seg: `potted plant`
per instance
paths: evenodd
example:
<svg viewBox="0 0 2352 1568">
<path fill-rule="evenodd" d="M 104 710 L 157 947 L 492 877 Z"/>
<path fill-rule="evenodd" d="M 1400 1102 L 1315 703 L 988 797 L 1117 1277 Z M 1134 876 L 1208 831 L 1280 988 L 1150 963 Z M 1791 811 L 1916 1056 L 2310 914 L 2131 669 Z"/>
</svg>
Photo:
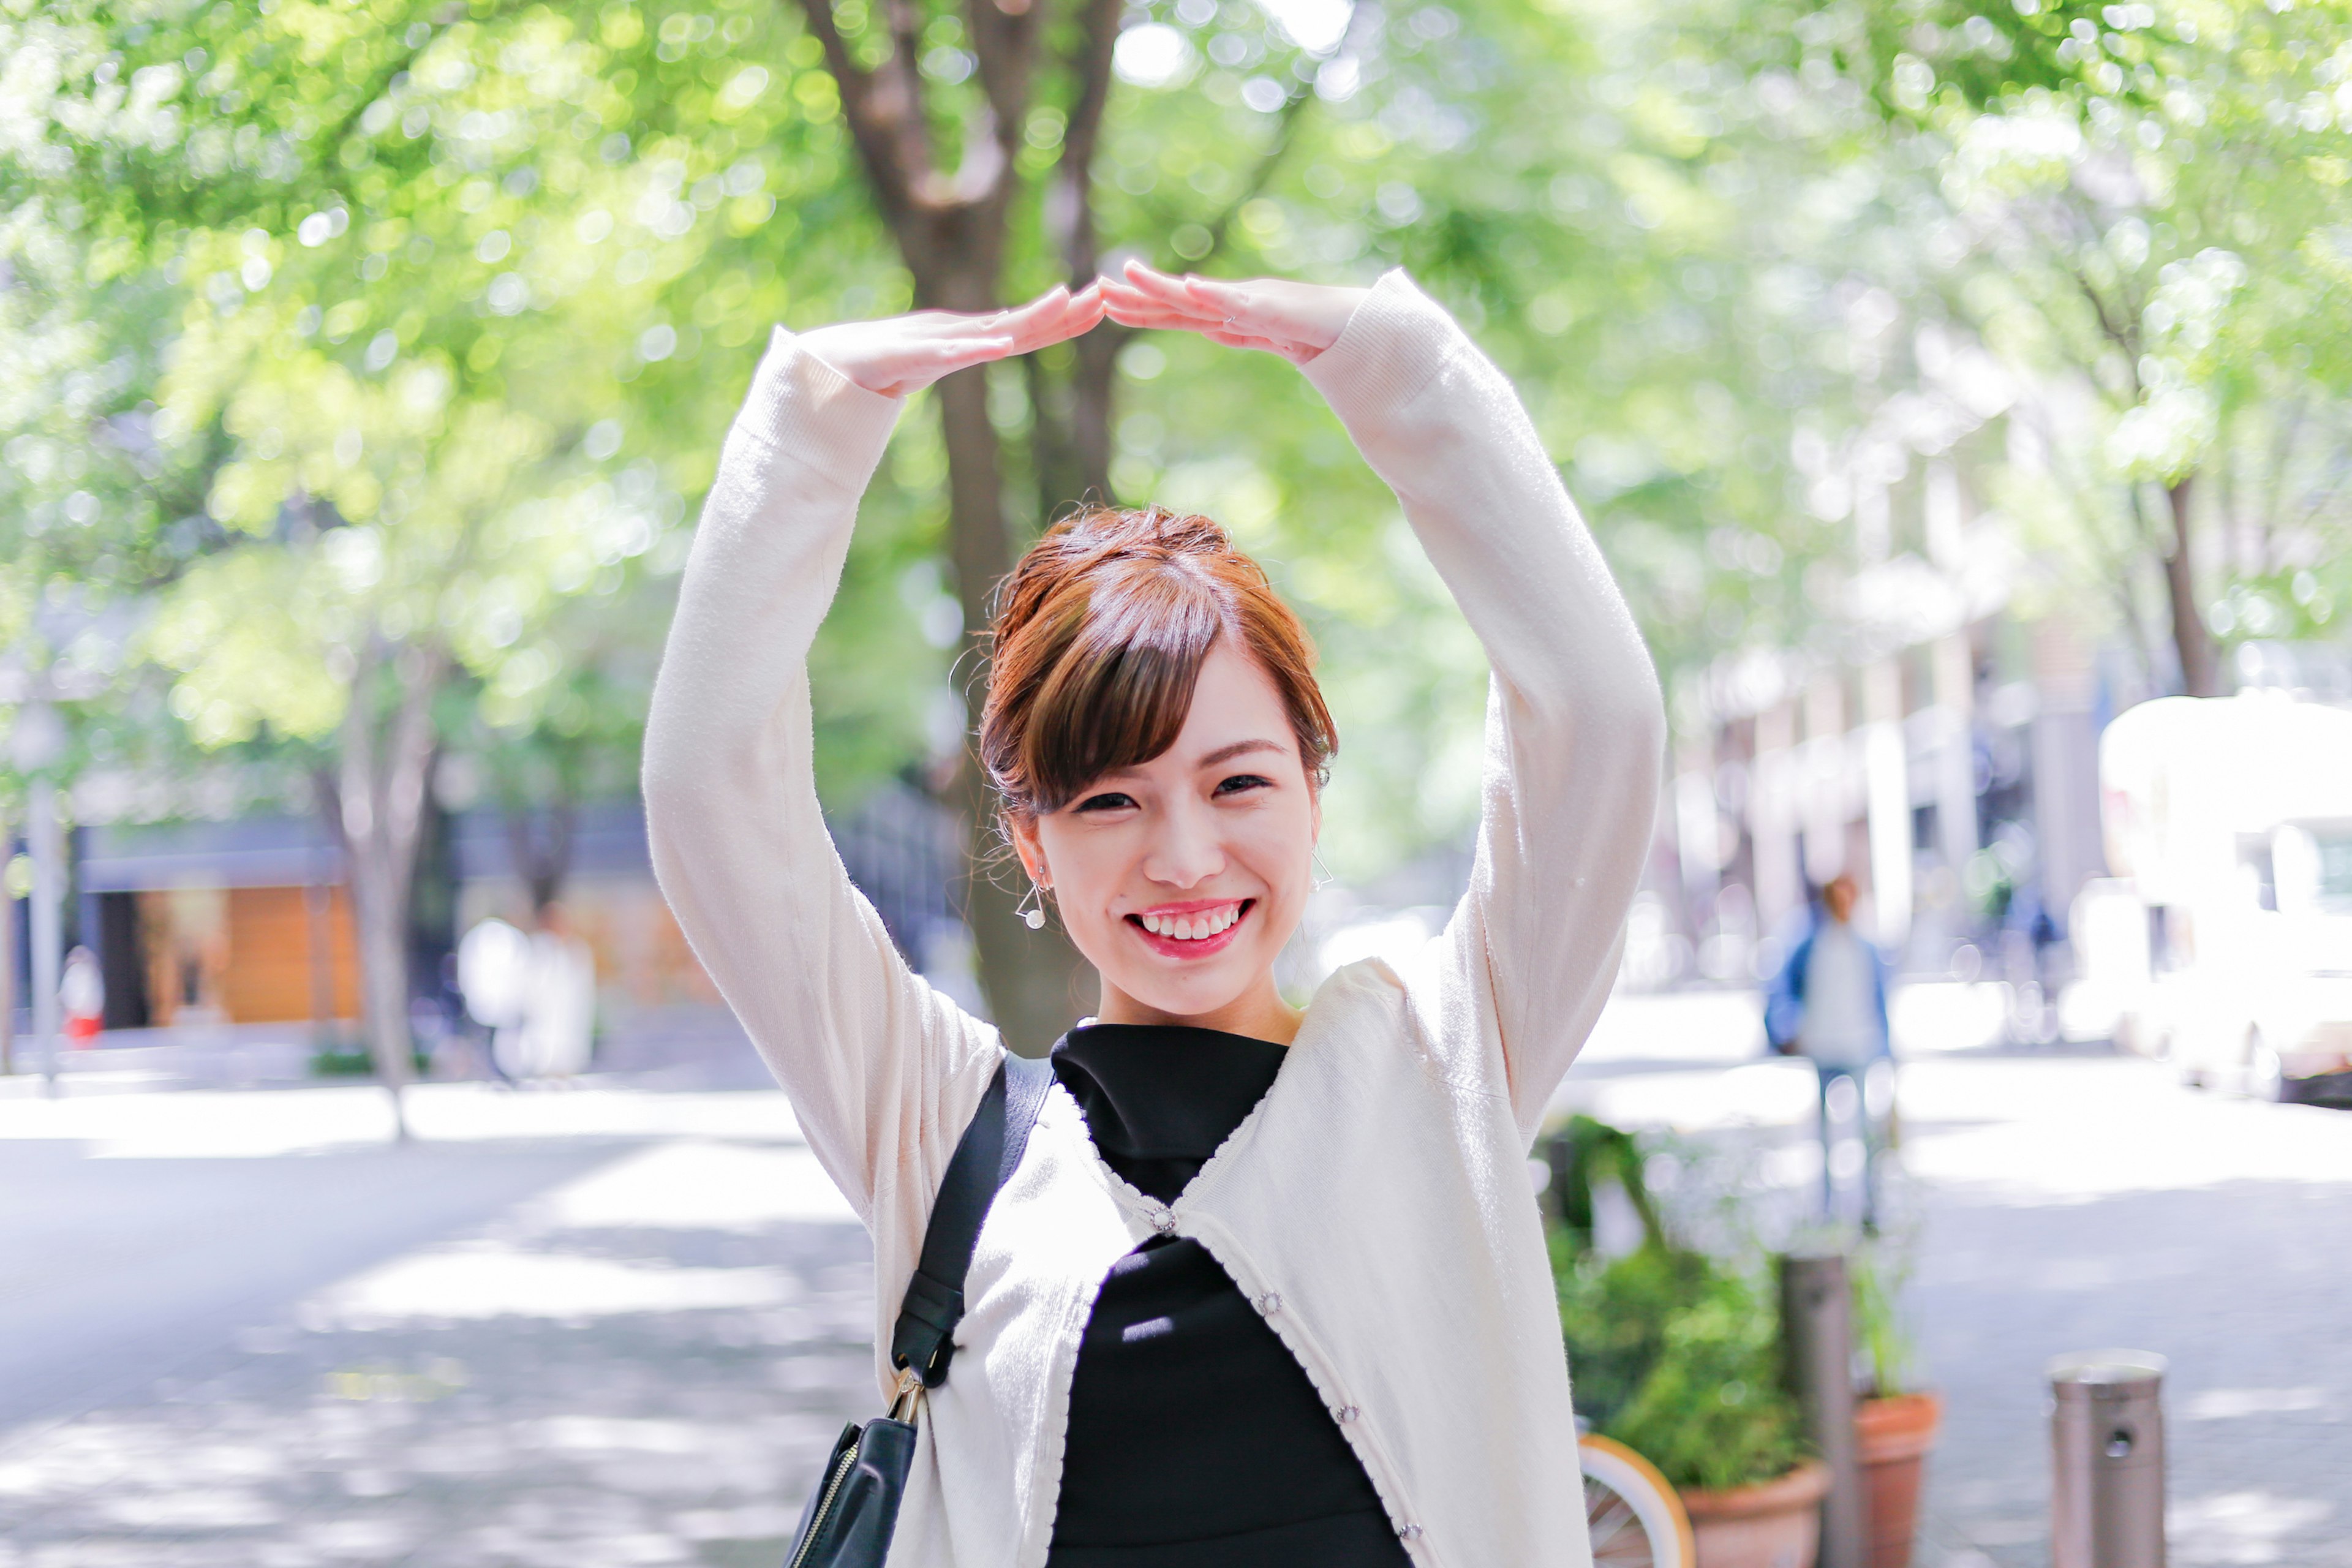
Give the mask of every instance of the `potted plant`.
<svg viewBox="0 0 2352 1568">
<path fill-rule="evenodd" d="M 1852 1271 L 1854 1333 L 1870 1368 L 1870 1382 L 1856 1410 L 1857 1442 L 1867 1503 L 1870 1538 L 1869 1568 L 1907 1568 L 1912 1552 L 1926 1457 L 1933 1447 L 1940 1426 L 1941 1402 L 1937 1394 L 1914 1387 L 1912 1346 L 1899 1313 L 1900 1288 L 1906 1270 L 1902 1255 L 1884 1240 L 1853 1254 Z"/>
<path fill-rule="evenodd" d="M 1801 1413 L 1782 1385 L 1778 1318 L 1767 1294 L 1752 1278 L 1711 1268 L 1696 1299 L 1673 1313 L 1664 1322 L 1662 1352 L 1631 1402 L 1616 1415 L 1609 1433 L 1650 1458 L 1676 1488 L 1693 1526 L 1699 1568 L 1811 1568 L 1818 1547 L 1819 1504 L 1830 1483 L 1827 1468 L 1808 1457 Z"/>
<path fill-rule="evenodd" d="M 1554 1152 L 1569 1164 L 1556 1194 L 1560 1221 L 1552 1237 L 1555 1276 L 1580 1411 L 1598 1430 L 1641 1453 L 1675 1487 L 1690 1516 L 1700 1568 L 1811 1568 L 1818 1548 L 1819 1500 L 1828 1487 L 1827 1468 L 1807 1455 L 1801 1414 L 1782 1384 L 1777 1313 L 1756 1272 L 1738 1270 L 1672 1241 L 1643 1184 L 1639 1156 L 1627 1134 L 1580 1117 Z M 1620 1184 L 1642 1223 L 1641 1243 L 1621 1258 L 1605 1258 L 1591 1247 L 1592 1181 Z"/>
</svg>

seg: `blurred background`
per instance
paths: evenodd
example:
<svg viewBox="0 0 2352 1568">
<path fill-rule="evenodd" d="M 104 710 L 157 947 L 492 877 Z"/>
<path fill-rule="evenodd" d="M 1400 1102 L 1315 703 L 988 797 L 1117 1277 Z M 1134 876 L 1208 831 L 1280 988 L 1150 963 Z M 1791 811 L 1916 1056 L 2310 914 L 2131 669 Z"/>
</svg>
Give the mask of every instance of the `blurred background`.
<svg viewBox="0 0 2352 1568">
<path fill-rule="evenodd" d="M 1762 0 L 898 0 L 17 2 L 0 8 L 0 1563 L 767 1562 L 836 1423 L 868 1406 L 866 1254 L 654 887 L 635 785 L 646 701 L 703 489 L 771 326 L 1015 300 L 1118 262 L 1356 282 L 1406 267 L 1513 376 L 1648 636 L 1669 699 L 1674 747 L 1617 997 L 1557 1108 L 1637 1134 L 1670 1218 L 1729 1258 L 1869 1216 L 1920 1384 L 1945 1394 L 1918 1560 L 1965 1568 L 2047 1562 L 2041 1363 L 2110 1341 L 2172 1355 L 2174 1556 L 2184 1563 L 2347 1563 L 2352 1361 L 2340 1339 L 2352 1124 L 2326 1105 L 2352 1058 L 2352 15 L 2334 1 Z M 1084 493 L 1205 511 L 1260 557 L 1315 632 L 1340 735 L 1318 897 L 1284 977 L 1301 998 L 1335 965 L 1424 939 L 1464 887 L 1478 801 L 1484 658 L 1385 491 L 1288 365 L 1108 324 L 1080 342 L 943 383 L 900 421 L 814 659 L 820 788 L 845 861 L 913 964 L 1037 1052 L 1090 1000 L 1067 946 L 1016 921 L 1011 879 L 968 871 L 986 812 L 966 750 L 991 585 L 1048 518 Z M 1766 1002 L 1844 876 L 1853 930 L 1883 952 L 1895 1061 L 1858 1094 L 1767 1050 Z"/>
</svg>

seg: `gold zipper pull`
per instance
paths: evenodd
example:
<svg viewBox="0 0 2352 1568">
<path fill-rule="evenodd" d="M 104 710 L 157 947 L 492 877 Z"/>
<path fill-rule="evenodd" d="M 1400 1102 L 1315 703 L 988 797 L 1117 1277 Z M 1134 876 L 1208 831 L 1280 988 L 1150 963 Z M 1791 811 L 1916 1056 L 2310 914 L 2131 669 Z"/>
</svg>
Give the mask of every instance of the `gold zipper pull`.
<svg viewBox="0 0 2352 1568">
<path fill-rule="evenodd" d="M 919 1374 L 912 1366 L 902 1368 L 889 1410 L 889 1418 L 912 1423 L 925 1397 L 926 1390 Z"/>
</svg>

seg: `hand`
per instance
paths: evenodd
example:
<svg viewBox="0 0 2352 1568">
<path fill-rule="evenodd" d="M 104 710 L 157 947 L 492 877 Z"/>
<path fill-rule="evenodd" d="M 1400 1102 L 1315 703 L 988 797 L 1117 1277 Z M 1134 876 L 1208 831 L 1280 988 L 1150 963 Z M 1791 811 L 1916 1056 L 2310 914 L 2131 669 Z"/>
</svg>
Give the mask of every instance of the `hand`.
<svg viewBox="0 0 2352 1568">
<path fill-rule="evenodd" d="M 801 344 L 860 387 L 888 397 L 903 397 L 960 369 L 1029 352 L 1083 334 L 1103 318 L 1105 305 L 1099 282 L 1074 296 L 1060 284 L 1025 306 L 977 315 L 929 310 L 877 321 L 836 323 L 802 334 Z"/>
<path fill-rule="evenodd" d="M 1189 275 L 1181 279 L 1129 260 L 1123 279 L 1108 278 L 1097 280 L 1108 315 L 1123 324 L 1139 328 L 1194 331 L 1219 343 L 1275 353 L 1302 366 L 1335 342 L 1369 289 L 1309 284 L 1275 278 L 1234 283 Z"/>
</svg>

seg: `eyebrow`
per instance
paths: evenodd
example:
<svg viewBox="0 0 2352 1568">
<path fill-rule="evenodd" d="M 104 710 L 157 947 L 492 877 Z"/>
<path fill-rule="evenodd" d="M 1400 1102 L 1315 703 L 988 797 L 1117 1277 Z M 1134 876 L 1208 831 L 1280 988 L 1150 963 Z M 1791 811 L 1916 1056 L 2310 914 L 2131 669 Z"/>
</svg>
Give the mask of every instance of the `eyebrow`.
<svg viewBox="0 0 2352 1568">
<path fill-rule="evenodd" d="M 1279 742 L 1265 739 L 1252 739 L 1234 742 L 1208 753 L 1196 765 L 1202 768 L 1213 767 L 1238 756 L 1253 752 L 1266 751 L 1280 752 L 1288 750 Z"/>
<path fill-rule="evenodd" d="M 1241 755 L 1262 752 L 1288 753 L 1289 748 L 1273 739 L 1255 738 L 1230 743 L 1205 755 L 1194 765 L 1202 769 L 1214 767 Z M 1142 764 L 1132 765 L 1108 770 L 1101 777 L 1108 778 L 1131 777 L 1143 772 Z"/>
</svg>

